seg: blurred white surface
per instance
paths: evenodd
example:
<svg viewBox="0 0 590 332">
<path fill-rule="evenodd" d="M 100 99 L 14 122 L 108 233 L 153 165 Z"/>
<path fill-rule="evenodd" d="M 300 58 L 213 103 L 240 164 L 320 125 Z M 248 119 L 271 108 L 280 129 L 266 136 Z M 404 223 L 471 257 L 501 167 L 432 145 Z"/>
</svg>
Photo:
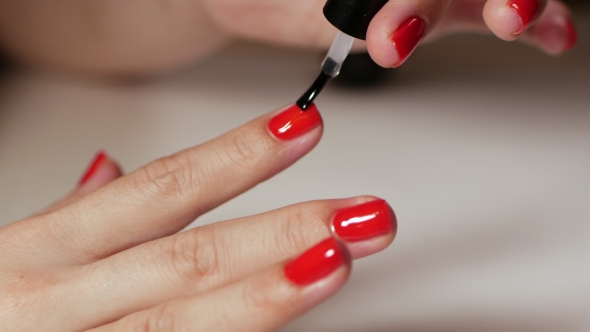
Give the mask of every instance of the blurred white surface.
<svg viewBox="0 0 590 332">
<path fill-rule="evenodd" d="M 199 219 L 196 225 L 257 213 L 300 201 L 371 194 L 388 199 L 400 219 L 398 238 L 386 252 L 356 262 L 349 284 L 331 300 L 283 329 L 287 331 L 361 331 L 372 332 L 495 331 L 536 332 L 590 331 L 590 44 L 583 36 L 578 50 L 560 58 L 550 58 L 520 45 L 479 38 L 456 38 L 423 47 L 387 86 L 369 90 L 346 90 L 330 86 L 317 102 L 326 124 L 324 139 L 312 153 L 287 171 Z M 241 45 L 185 71 L 164 78 L 133 84 L 98 83 L 23 71 L 3 77 L 0 88 L 0 226 L 40 209 L 71 189 L 97 149 L 104 148 L 129 171 L 153 159 L 212 138 L 252 118 L 294 101 L 305 90 L 316 74 L 322 55 Z"/>
</svg>

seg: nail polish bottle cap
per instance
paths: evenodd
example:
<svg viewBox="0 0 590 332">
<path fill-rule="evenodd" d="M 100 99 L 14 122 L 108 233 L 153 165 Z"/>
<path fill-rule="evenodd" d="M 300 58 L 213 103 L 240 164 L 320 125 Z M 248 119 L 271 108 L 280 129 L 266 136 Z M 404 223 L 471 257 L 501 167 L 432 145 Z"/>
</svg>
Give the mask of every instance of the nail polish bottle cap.
<svg viewBox="0 0 590 332">
<path fill-rule="evenodd" d="M 325 16 L 329 22 L 341 31 L 353 37 L 364 40 L 366 39 L 366 35 L 370 22 L 377 13 L 389 0 L 328 0 L 325 5 L 323 11 Z"/>
</svg>

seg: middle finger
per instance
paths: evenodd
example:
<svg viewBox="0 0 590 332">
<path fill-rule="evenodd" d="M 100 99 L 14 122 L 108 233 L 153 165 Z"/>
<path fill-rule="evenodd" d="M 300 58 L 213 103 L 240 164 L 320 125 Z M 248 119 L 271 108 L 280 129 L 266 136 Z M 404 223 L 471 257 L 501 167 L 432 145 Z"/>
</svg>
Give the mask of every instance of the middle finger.
<svg viewBox="0 0 590 332">
<path fill-rule="evenodd" d="M 350 199 L 310 202 L 291 206 L 259 215 L 219 223 L 201 227 L 169 237 L 144 244 L 82 268 L 77 272 L 78 277 L 70 285 L 71 291 L 84 290 L 84 301 L 92 304 L 92 309 L 76 305 L 76 300 L 72 301 L 69 313 L 79 310 L 74 317 L 85 317 L 90 312 L 97 325 L 117 319 L 127 314 L 178 298 L 203 293 L 234 282 L 302 252 L 320 240 L 329 236 L 332 231 L 345 242 L 353 257 L 357 258 L 377 252 L 388 246 L 394 238 L 396 230 L 395 216 L 386 202 L 372 197 L 359 197 Z"/>
</svg>

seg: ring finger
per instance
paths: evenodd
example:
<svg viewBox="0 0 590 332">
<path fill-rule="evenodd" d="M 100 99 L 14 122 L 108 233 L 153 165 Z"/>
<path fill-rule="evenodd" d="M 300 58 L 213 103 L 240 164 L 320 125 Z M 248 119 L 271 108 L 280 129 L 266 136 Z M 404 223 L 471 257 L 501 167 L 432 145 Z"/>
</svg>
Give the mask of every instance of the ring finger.
<svg viewBox="0 0 590 332">
<path fill-rule="evenodd" d="M 100 327 L 92 331 L 190 331 L 205 331 L 228 332 L 233 331 L 251 332 L 273 331 L 324 300 L 337 291 L 345 282 L 350 272 L 350 260 L 347 250 L 332 238 L 327 238 L 292 261 L 279 264 L 236 283 L 208 293 L 176 300 L 142 311 L 130 315 L 116 322 Z"/>
</svg>

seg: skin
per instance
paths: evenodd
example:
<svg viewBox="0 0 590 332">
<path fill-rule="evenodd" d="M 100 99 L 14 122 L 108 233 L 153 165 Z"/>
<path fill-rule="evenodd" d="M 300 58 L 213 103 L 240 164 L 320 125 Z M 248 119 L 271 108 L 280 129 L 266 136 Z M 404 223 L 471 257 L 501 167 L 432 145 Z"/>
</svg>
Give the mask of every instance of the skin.
<svg viewBox="0 0 590 332">
<path fill-rule="evenodd" d="M 320 303 L 341 288 L 350 272 L 350 260 L 382 251 L 394 240 L 395 229 L 362 242 L 344 243 L 344 264 L 325 278 L 306 286 L 298 286 L 287 279 L 283 270 L 285 263 L 332 235 L 331 224 L 335 211 L 377 199 L 368 197 L 307 202 L 252 216 L 220 222 L 178 233 L 194 219 L 285 169 L 307 153 L 318 143 L 323 130 L 320 126 L 290 141 L 279 140 L 267 130 L 267 123 L 275 113 L 263 116 L 216 139 L 155 161 L 125 176 L 111 159 L 102 163 L 92 177 L 67 197 L 36 215 L 0 228 L 0 325 L 3 331 L 80 331 L 92 329 L 99 331 L 272 331 Z"/>
<path fill-rule="evenodd" d="M 156 161 L 124 177 L 113 160 L 104 162 L 94 177 L 67 197 L 34 216 L 0 228 L 0 325 L 5 330 L 77 331 L 81 330 L 110 331 L 273 331 L 328 298 L 344 284 L 351 268 L 349 261 L 329 276 L 306 287 L 297 287 L 285 278 L 283 264 L 332 234 L 330 224 L 334 211 L 375 199 L 368 197 L 302 203 L 258 215 L 222 222 L 178 233 L 195 218 L 282 171 L 311 150 L 321 138 L 321 127 L 291 141 L 278 141 L 265 127 L 271 115 L 263 116 L 215 140 Z M 0 0 L 0 45 L 19 62 L 34 66 L 78 73 L 116 77 L 152 75 L 183 66 L 211 55 L 235 39 L 249 39 L 285 46 L 327 48 L 336 31 L 322 18 L 320 1 L 222 0 L 100 1 Z M 355 45 L 357 50 L 367 49 L 376 62 L 385 67 L 395 66 L 399 59 L 390 36 L 410 14 L 422 17 L 428 23 L 426 42 L 454 32 L 492 33 L 504 40 L 520 40 L 553 55 L 563 52 L 570 41 L 565 24 L 571 20 L 569 9 L 557 0 L 540 0 L 540 9 L 532 25 L 519 35 L 520 20 L 505 0 L 392 0 L 376 15 L 369 28 L 367 42 Z M 359 258 L 383 250 L 393 241 L 394 232 L 358 243 L 345 243 L 351 258 Z"/>
<path fill-rule="evenodd" d="M 292 47 L 327 48 L 337 31 L 324 19 L 321 10 L 325 1 L 311 0 L 160 0 L 149 1 L 139 0 L 121 1 L 117 0 L 87 1 L 63 0 L 0 0 L 0 44 L 19 61 L 42 67 L 97 75 L 120 76 L 137 76 L 154 74 L 181 67 L 210 55 L 237 39 L 245 39 Z M 532 45 L 549 54 L 558 54 L 564 51 L 570 39 L 565 24 L 572 19 L 569 10 L 562 2 L 555 0 L 539 0 L 540 8 L 532 25 L 522 34 L 514 34 L 520 26 L 520 20 L 515 11 L 509 8 L 509 0 L 391 0 L 374 19 L 369 29 L 367 42 L 355 45 L 356 50 L 367 49 L 376 62 L 386 68 L 397 64 L 397 53 L 390 40 L 391 35 L 410 13 L 423 17 L 428 23 L 426 42 L 447 34 L 461 32 L 492 33 L 504 40 L 519 40 Z"/>
</svg>

